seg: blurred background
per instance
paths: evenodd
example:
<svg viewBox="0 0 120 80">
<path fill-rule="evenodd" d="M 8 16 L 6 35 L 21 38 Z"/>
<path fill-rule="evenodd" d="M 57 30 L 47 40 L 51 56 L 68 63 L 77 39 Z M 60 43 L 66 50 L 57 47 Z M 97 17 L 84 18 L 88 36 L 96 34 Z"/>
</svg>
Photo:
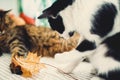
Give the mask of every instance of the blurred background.
<svg viewBox="0 0 120 80">
<path fill-rule="evenodd" d="M 36 24 L 37 25 L 49 26 L 48 21 L 45 19 L 40 20 L 36 18 L 42 13 L 42 12 L 45 8 L 49 7 L 55 0 L 0 0 L 0 9 L 7 10 L 12 9 L 11 13 L 12 13 L 17 16 L 19 16 L 25 19 L 26 20 L 28 20 Z"/>
</svg>

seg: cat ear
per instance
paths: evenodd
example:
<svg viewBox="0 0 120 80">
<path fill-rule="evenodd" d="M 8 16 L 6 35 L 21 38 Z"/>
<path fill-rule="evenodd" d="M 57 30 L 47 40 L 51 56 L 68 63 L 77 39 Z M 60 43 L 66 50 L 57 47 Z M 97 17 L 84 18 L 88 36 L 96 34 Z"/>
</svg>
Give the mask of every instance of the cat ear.
<svg viewBox="0 0 120 80">
<path fill-rule="evenodd" d="M 47 8 L 49 9 L 44 10 L 42 14 L 37 18 L 39 19 L 46 18 L 53 17 L 51 18 L 56 18 L 57 17 L 57 13 L 53 10 L 51 8 Z"/>
<path fill-rule="evenodd" d="M 11 10 L 3 11 L 3 14 L 6 14 L 12 10 L 13 9 L 9 9 Z"/>
<path fill-rule="evenodd" d="M 52 14 L 51 10 L 45 9 L 47 10 L 44 10 L 42 14 L 38 17 L 38 19 L 47 18 L 52 16 Z"/>
</svg>

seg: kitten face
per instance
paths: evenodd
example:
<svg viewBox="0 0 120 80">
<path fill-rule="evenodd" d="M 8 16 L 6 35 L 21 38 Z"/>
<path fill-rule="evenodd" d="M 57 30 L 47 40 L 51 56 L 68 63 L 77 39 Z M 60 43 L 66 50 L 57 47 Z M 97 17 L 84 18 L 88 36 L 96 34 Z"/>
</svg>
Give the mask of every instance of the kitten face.
<svg viewBox="0 0 120 80">
<path fill-rule="evenodd" d="M 8 10 L 6 11 L 0 10 L 0 35 L 3 35 L 7 29 L 8 28 L 8 24 L 6 18 L 6 14 L 10 11 L 12 10 Z"/>
</svg>

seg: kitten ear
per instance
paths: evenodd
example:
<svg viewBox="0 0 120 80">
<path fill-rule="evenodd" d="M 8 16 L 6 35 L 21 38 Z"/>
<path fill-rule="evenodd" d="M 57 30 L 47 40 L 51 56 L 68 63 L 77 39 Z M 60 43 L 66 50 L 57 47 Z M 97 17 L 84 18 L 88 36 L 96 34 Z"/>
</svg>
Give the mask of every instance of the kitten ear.
<svg viewBox="0 0 120 80">
<path fill-rule="evenodd" d="M 3 11 L 3 14 L 6 14 L 12 10 L 13 9 L 9 9 L 11 10 Z"/>
<path fill-rule="evenodd" d="M 7 13 L 11 11 L 11 8 L 10 10 L 4 11 L 5 10 L 0 10 L 0 17 L 2 17 L 6 15 Z"/>
</svg>

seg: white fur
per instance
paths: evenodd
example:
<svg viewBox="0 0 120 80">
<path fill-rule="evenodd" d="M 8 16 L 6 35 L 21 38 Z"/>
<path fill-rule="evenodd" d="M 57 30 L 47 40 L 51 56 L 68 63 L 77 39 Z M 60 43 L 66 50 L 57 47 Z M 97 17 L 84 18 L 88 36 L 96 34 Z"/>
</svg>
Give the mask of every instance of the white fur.
<svg viewBox="0 0 120 80">
<path fill-rule="evenodd" d="M 82 54 L 81 54 L 75 50 L 73 50 L 69 52 L 65 52 L 61 54 L 56 54 L 54 58 L 44 58 L 46 57 L 41 58 L 40 62 L 51 65 L 59 69 L 60 70 L 65 71 L 63 72 L 67 73 L 82 74 L 80 73 L 85 74 L 95 73 L 94 66 L 93 68 L 92 64 L 84 62 L 82 62 L 84 58 L 89 55 L 87 53 L 86 56 L 85 56 Z"/>
<path fill-rule="evenodd" d="M 106 73 L 106 75 L 108 71 L 117 70 L 119 69 L 120 71 L 120 62 L 119 62 L 115 60 L 111 57 L 105 57 L 106 53 L 108 50 L 106 46 L 107 45 L 100 45 L 91 57 L 90 60 L 92 64 L 93 64 L 96 69 L 97 67 L 98 73 Z"/>
<path fill-rule="evenodd" d="M 105 80 L 103 79 L 98 77 L 94 77 L 89 80 Z"/>
<path fill-rule="evenodd" d="M 91 34 L 90 31 L 92 25 L 90 21 L 91 21 L 92 17 L 99 8 L 100 8 L 101 4 L 105 4 L 103 3 L 107 2 L 111 3 L 110 2 L 118 6 L 118 1 L 119 0 L 88 0 L 90 1 L 86 0 L 75 0 L 75 2 L 70 6 L 69 6 L 64 10 L 60 12 L 61 17 L 62 16 L 65 27 L 65 33 L 64 31 L 63 35 L 66 36 L 69 34 L 67 33 L 74 30 L 77 31 L 82 35 L 84 35 L 85 38 L 91 41 L 95 41 L 97 45 L 105 38 L 101 38 L 97 35 Z M 120 29 L 118 25 L 120 25 L 119 22 L 119 18 L 116 18 L 116 24 L 114 25 L 118 27 L 114 27 L 110 34 L 107 36 L 106 37 L 110 36 L 111 35 L 115 33 L 113 32 L 116 32 L 120 31 Z M 120 7 L 117 7 L 117 8 L 118 9 Z"/>
<path fill-rule="evenodd" d="M 90 70 L 92 73 L 93 68 L 94 68 L 91 64 L 82 62 L 83 60 L 94 53 L 94 50 L 90 51 L 87 51 L 83 53 L 81 53 L 78 51 L 74 49 L 74 50 L 67 52 L 65 52 L 61 54 L 56 54 L 55 57 L 55 61 L 58 63 L 63 64 L 59 66 L 60 69 L 67 73 L 76 72 L 76 71 L 79 72 L 77 71 L 83 72 L 84 71 L 90 73 Z M 78 69 L 80 70 L 77 70 Z"/>
<path fill-rule="evenodd" d="M 101 39 L 98 35 L 94 35 L 90 33 L 90 31 L 92 24 L 90 21 L 91 21 L 92 17 L 101 6 L 103 4 L 106 2 L 115 4 L 118 10 L 119 8 L 119 6 L 118 1 L 120 0 L 75 0 L 75 1 L 72 5 L 68 7 L 64 10 L 60 12 L 61 17 L 62 16 L 65 27 L 65 32 L 62 34 L 65 36 L 67 36 L 69 31 L 75 31 L 79 32 L 82 36 L 84 36 L 84 38 L 82 38 L 80 42 L 84 39 L 85 39 L 85 38 L 89 40 L 90 41 L 95 41 L 97 45 L 98 46 L 100 42 L 101 42 L 108 37 L 120 31 L 120 15 L 118 11 L 118 15 L 116 17 L 114 26 L 111 32 L 106 36 L 102 38 Z M 105 55 L 108 50 L 106 46 L 104 45 L 100 45 L 97 49 L 96 51 L 89 51 L 88 50 L 85 55 L 83 52 L 84 56 L 85 56 L 90 53 L 94 53 L 90 56 L 90 60 L 91 62 L 94 66 L 94 67 L 98 69 L 98 73 L 104 73 L 108 74 L 106 73 L 111 70 L 120 69 L 120 63 L 113 59 L 114 58 L 109 57 L 105 57 Z M 73 68 L 72 66 L 71 71 L 74 67 L 75 69 L 76 64 L 74 62 Z M 93 80 L 100 80 L 102 79 L 98 79 L 94 78 Z M 80 53 L 81 52 L 77 52 L 76 50 L 76 53 Z M 78 63 L 77 60 L 76 63 Z M 73 52 L 75 53 L 75 51 Z"/>
<path fill-rule="evenodd" d="M 100 38 L 99 37 L 95 35 L 91 35 L 90 30 L 92 25 L 91 24 L 90 20 L 92 16 L 97 9 L 98 8 L 97 5 L 99 1 L 97 0 L 91 0 L 92 3 L 91 3 L 87 0 L 88 1 L 84 0 L 85 1 L 81 0 L 76 0 L 73 4 L 73 5 L 66 8 L 66 10 L 61 11 L 60 14 L 62 16 L 64 23 L 64 25 L 68 27 L 65 27 L 65 32 L 64 33 L 64 34 L 68 34 L 69 31 L 74 31 L 72 30 L 78 31 L 81 35 L 83 34 L 85 38 L 86 38 L 91 41 L 95 41 L 93 40 L 94 38 L 92 37 L 96 37 Z"/>
<path fill-rule="evenodd" d="M 62 54 L 57 54 L 55 55 L 55 59 L 58 63 L 62 63 L 63 64 L 59 66 L 60 69 L 67 73 L 71 73 L 81 62 L 85 59 L 85 56 L 81 54 L 77 51 L 75 50 L 73 50 L 69 52 L 65 52 Z M 62 58 L 62 59 L 61 60 L 61 58 Z M 85 70 L 85 69 L 84 68 L 84 70 Z M 89 71 L 89 70 L 88 69 L 88 71 Z"/>
</svg>

